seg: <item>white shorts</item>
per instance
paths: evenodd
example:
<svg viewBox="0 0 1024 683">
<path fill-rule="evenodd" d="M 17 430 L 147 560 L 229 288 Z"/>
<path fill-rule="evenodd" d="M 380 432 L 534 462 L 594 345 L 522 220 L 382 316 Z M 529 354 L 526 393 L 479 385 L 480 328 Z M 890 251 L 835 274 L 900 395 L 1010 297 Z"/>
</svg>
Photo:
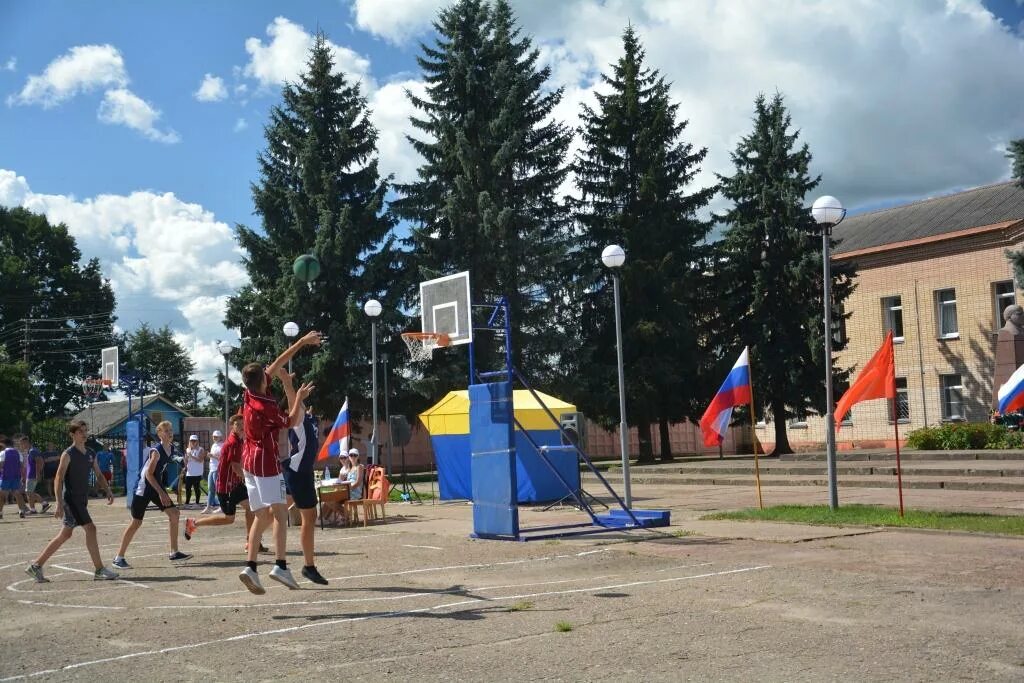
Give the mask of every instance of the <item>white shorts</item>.
<svg viewBox="0 0 1024 683">
<path fill-rule="evenodd" d="M 250 510 L 254 512 L 276 504 L 285 504 L 286 498 L 285 481 L 281 474 L 268 477 L 258 477 L 246 471 L 244 475 L 245 483 L 248 494 Z"/>
</svg>

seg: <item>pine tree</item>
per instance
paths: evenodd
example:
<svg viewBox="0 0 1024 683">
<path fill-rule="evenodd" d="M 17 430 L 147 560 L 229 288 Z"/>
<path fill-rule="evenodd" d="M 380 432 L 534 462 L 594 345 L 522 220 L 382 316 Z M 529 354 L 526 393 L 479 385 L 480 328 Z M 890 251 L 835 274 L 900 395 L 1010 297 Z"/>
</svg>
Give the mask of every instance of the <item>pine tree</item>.
<svg viewBox="0 0 1024 683">
<path fill-rule="evenodd" d="M 281 331 L 285 322 L 295 321 L 303 331 L 315 329 L 327 335 L 327 343 L 315 354 L 299 354 L 292 365 L 299 378 L 318 385 L 311 402 L 320 413 L 333 416 L 348 394 L 356 418 L 370 403 L 370 323 L 361 306 L 371 297 L 381 301 L 385 311 L 378 326 L 382 340 L 398 319 L 398 294 L 388 285 L 398 279 L 391 231 L 393 222 L 383 206 L 390 182 L 380 177 L 376 154 L 377 132 L 369 119 L 366 101 L 358 85 L 336 71 L 326 37 L 319 34 L 300 80 L 282 88 L 282 104 L 273 108 L 265 133 L 266 147 L 259 157 L 260 178 L 252 187 L 254 204 L 262 222 L 262 232 L 240 225 L 236 233 L 244 252 L 250 284 L 229 300 L 226 323 L 241 330 L 244 343 L 232 358 L 239 366 L 252 360 L 269 361 L 289 343 Z M 315 255 L 321 263 L 321 276 L 308 286 L 292 276 L 293 259 L 306 252 Z M 401 343 L 394 335 L 384 346 Z"/>
<path fill-rule="evenodd" d="M 765 405 L 775 423 L 775 454 L 792 453 L 787 434 L 787 419 L 806 416 L 810 411 L 825 413 L 822 262 L 820 231 L 810 215 L 807 195 L 821 180 L 808 176 L 811 156 L 806 143 L 797 149 L 798 132 L 791 130 L 791 120 L 780 94 L 769 100 L 760 95 L 755 102 L 754 130 L 740 141 L 731 156 L 736 171 L 731 177 L 719 176 L 723 194 L 734 206 L 720 217 L 727 227 L 719 244 L 720 344 L 733 357 L 744 345 L 751 347 L 751 363 L 758 410 Z M 833 320 L 840 320 L 843 303 L 852 291 L 853 267 L 834 262 L 832 290 Z M 843 369 L 833 369 L 837 397 L 849 374 Z M 846 343 L 844 339 L 833 348 L 840 351 Z"/>
<path fill-rule="evenodd" d="M 166 325 L 156 330 L 144 323 L 137 329 L 124 335 L 119 344 L 123 350 L 120 360 L 122 365 L 141 375 L 144 393 L 160 393 L 180 406 L 193 406 L 197 388 L 190 378 L 196 369 L 188 352 L 176 341 L 170 328 Z"/>
<path fill-rule="evenodd" d="M 1010 142 L 1008 146 L 1007 157 L 1012 161 L 1012 177 L 1017 180 L 1021 187 L 1024 187 L 1024 137 Z"/>
<path fill-rule="evenodd" d="M 678 118 L 679 105 L 671 100 L 669 86 L 659 72 L 644 65 L 645 52 L 631 26 L 623 33 L 623 55 L 603 79 L 611 91 L 597 95 L 598 110 L 583 106 L 583 148 L 575 162 L 576 181 L 581 197 L 574 205 L 582 233 L 577 267 L 583 274 L 583 303 L 579 328 L 583 334 L 579 356 L 580 403 L 586 411 L 609 425 L 617 421 L 616 354 L 611 280 L 600 264 L 601 249 L 610 244 L 623 245 L 628 256 L 621 270 L 624 355 L 629 423 L 639 426 L 640 461 L 652 460 L 651 424 L 661 425 L 662 458 L 671 459 L 668 423 L 699 414 L 701 345 L 697 311 L 705 289 L 703 275 L 707 249 L 701 245 L 711 226 L 696 216 L 714 195 L 714 187 L 686 192 L 707 152 L 681 139 L 688 122 Z"/>
<path fill-rule="evenodd" d="M 491 5 L 479 0 L 462 0 L 440 13 L 435 25 L 439 37 L 433 46 L 424 45 L 418 61 L 428 85 L 426 98 L 411 97 L 420 114 L 412 122 L 426 136 L 411 142 L 423 159 L 416 181 L 398 187 L 402 197 L 392 205 L 397 214 L 413 223 L 409 246 L 409 302 L 414 304 L 417 281 L 464 270 L 470 271 L 472 295 L 476 301 L 495 301 L 500 295 L 509 298 L 514 328 L 514 362 L 527 374 L 546 382 L 556 371 L 555 354 L 562 344 L 556 331 L 562 314 L 568 213 L 556 194 L 568 171 L 564 161 L 571 135 L 562 125 L 548 120 L 563 92 L 543 89 L 551 70 L 537 67 L 538 54 L 530 39 L 521 36 L 508 2 L 500 0 Z M 424 369 L 421 391 L 430 397 L 466 383 L 466 356 L 438 356 Z M 494 339 L 484 338 L 477 346 L 478 367 L 492 366 L 496 359 Z"/>
</svg>

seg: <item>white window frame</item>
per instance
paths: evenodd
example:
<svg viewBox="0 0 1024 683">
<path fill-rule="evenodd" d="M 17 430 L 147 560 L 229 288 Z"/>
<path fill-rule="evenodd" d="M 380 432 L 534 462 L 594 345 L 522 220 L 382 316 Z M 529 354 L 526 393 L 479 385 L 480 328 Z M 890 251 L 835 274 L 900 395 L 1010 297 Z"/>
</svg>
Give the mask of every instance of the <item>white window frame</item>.
<svg viewBox="0 0 1024 683">
<path fill-rule="evenodd" d="M 906 424 L 910 422 L 911 413 L 910 409 L 909 390 L 908 381 L 906 377 L 895 377 L 897 398 L 889 402 L 889 423 L 893 424 L 894 421 L 900 424 Z M 896 409 L 897 402 L 900 395 L 904 396 L 907 409 L 907 417 L 898 417 Z M 902 381 L 902 387 L 899 385 Z"/>
<path fill-rule="evenodd" d="M 1014 280 L 1005 280 L 992 283 L 992 294 L 994 310 L 994 318 L 995 322 L 994 329 L 998 330 L 1003 326 L 1004 322 L 1002 314 L 1006 307 L 1012 305 L 1016 305 L 1016 290 Z M 1000 286 L 1009 285 L 1009 292 L 999 292 Z"/>
<path fill-rule="evenodd" d="M 940 401 L 942 412 L 942 419 L 945 421 L 965 421 L 964 410 L 963 384 L 961 375 L 956 373 L 940 375 Z M 952 414 L 951 407 L 951 403 L 947 398 L 947 393 L 957 391 L 959 395 L 960 414 Z M 955 377 L 955 383 L 951 380 Z"/>
<path fill-rule="evenodd" d="M 960 337 L 959 328 L 959 321 L 957 308 L 956 289 L 951 287 L 934 291 L 934 295 L 936 315 L 936 331 L 939 339 L 957 339 Z M 943 330 L 943 309 L 952 306 L 953 315 L 956 325 L 956 330 L 949 332 Z M 952 299 L 947 301 L 942 300 L 942 295 L 948 292 L 952 292 Z"/>
<path fill-rule="evenodd" d="M 883 316 L 883 329 L 886 334 L 891 330 L 894 334 L 893 342 L 901 344 L 904 340 L 904 325 L 902 299 L 901 295 L 892 295 L 894 296 L 883 297 L 881 301 Z M 900 332 L 897 336 L 894 326 L 894 311 L 899 311 Z M 894 306 L 892 302 L 898 302 Z"/>
</svg>

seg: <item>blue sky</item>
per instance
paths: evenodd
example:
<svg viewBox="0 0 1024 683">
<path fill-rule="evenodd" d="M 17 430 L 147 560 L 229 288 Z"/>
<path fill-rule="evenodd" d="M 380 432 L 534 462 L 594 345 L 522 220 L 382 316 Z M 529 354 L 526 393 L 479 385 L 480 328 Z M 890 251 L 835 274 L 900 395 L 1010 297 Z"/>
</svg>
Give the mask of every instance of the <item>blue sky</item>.
<svg viewBox="0 0 1024 683">
<path fill-rule="evenodd" d="M 403 92 L 423 90 L 415 60 L 419 41 L 428 39 L 439 0 L 324 0 L 294 3 L 107 0 L 103 2 L 25 0 L 0 3 L 0 204 L 25 206 L 68 224 L 86 256 L 99 256 L 118 294 L 120 323 L 129 330 L 142 321 L 171 325 L 196 360 L 200 376 L 207 379 L 221 363 L 214 340 L 232 335 L 219 324 L 225 298 L 246 280 L 230 230 L 236 222 L 255 225 L 249 193 L 268 109 L 277 102 L 282 81 L 296 77 L 312 33 L 321 28 L 333 43 L 339 67 L 362 82 L 381 134 L 381 169 L 408 181 L 419 162 L 404 140 L 411 108 Z M 824 179 L 820 189 L 861 210 L 998 181 L 1009 176 L 1002 146 L 1024 133 L 1024 6 L 1020 0 L 859 0 L 855 1 L 755 0 L 513 0 L 513 7 L 552 71 L 551 86 L 565 89 L 556 117 L 576 126 L 581 103 L 593 102 L 600 71 L 619 56 L 621 30 L 631 22 L 647 49 L 649 64 L 664 71 L 690 125 L 685 135 L 710 151 L 699 184 L 711 184 L 715 172 L 729 173 L 728 153 L 749 127 L 754 96 L 781 91 Z M 205 99 L 196 95 L 209 74 Z"/>
</svg>

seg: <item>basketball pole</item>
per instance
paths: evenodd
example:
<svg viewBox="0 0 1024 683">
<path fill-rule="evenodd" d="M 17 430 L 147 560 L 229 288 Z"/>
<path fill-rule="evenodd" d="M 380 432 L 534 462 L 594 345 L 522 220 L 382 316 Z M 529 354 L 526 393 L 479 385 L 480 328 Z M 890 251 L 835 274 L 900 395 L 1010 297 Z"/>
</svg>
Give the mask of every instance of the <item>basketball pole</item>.
<svg viewBox="0 0 1024 683">
<path fill-rule="evenodd" d="M 753 454 L 754 455 L 755 478 L 759 510 L 764 508 L 760 481 L 759 468 L 758 449 L 756 431 L 756 416 L 754 400 L 754 388 L 752 366 L 749 351 L 748 353 L 748 372 L 751 391 L 749 404 Z"/>
</svg>

